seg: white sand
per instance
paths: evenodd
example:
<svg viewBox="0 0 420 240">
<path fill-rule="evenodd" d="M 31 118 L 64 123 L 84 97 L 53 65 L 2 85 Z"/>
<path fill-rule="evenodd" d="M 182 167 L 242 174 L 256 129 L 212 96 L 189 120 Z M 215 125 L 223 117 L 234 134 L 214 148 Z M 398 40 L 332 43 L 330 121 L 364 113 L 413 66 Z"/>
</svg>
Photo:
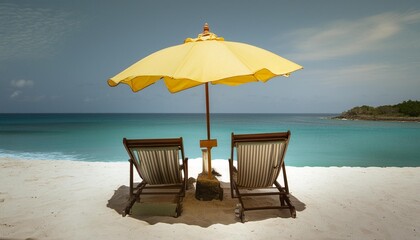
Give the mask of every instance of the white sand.
<svg viewBox="0 0 420 240">
<path fill-rule="evenodd" d="M 214 200 L 205 202 L 194 199 L 194 189 L 189 190 L 183 204 L 185 210 L 179 218 L 164 216 L 123 217 L 119 214 L 126 203 L 128 195 L 129 164 L 125 162 L 121 163 L 95 163 L 64 161 L 47 161 L 0 159 L 0 239 L 185 239 L 270 239 L 274 238 L 289 239 L 420 239 L 420 168 L 351 168 L 287 167 L 291 198 L 297 210 L 297 219 L 291 218 L 288 210 L 275 210 L 246 212 L 248 222 L 240 224 L 233 214 L 237 199 L 230 199 L 228 168 L 228 161 L 216 160 L 212 165 L 223 175 L 220 179 L 225 192 L 223 201 Z M 201 166 L 201 159 L 190 159 L 189 164 L 190 176 L 196 178 Z"/>
</svg>

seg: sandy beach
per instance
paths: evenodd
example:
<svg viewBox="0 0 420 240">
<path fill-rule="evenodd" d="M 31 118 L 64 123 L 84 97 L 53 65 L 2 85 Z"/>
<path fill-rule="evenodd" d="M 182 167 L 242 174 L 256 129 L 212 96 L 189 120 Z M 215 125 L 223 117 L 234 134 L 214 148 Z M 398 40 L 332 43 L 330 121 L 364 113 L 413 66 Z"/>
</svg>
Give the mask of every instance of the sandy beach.
<svg viewBox="0 0 420 240">
<path fill-rule="evenodd" d="M 220 180 L 224 189 L 224 200 L 202 201 L 195 200 L 193 187 L 188 191 L 183 203 L 183 214 L 177 218 L 169 216 L 128 216 L 123 218 L 120 214 L 128 200 L 129 166 L 128 161 L 115 163 L 4 159 L 0 163 L 0 239 L 175 239 L 270 239 L 274 238 L 289 239 L 418 239 L 420 230 L 420 194 L 418 190 L 420 179 L 420 168 L 384 168 L 328 167 L 287 167 L 291 199 L 297 210 L 297 218 L 293 220 L 287 210 L 275 210 L 246 212 L 247 223 L 242 223 L 233 215 L 237 199 L 230 198 L 228 164 L 226 160 L 213 160 L 213 167 L 222 174 Z M 201 169 L 201 159 L 189 159 L 190 177 L 196 178 Z M 267 202 L 276 200 L 268 198 L 261 200 Z"/>
</svg>

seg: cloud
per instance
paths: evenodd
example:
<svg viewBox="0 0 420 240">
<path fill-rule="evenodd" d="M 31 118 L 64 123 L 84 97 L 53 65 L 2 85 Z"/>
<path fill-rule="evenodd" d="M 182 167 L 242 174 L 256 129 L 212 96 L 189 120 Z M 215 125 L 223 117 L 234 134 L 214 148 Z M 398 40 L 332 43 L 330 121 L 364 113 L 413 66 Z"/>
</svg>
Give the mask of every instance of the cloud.
<svg viewBox="0 0 420 240">
<path fill-rule="evenodd" d="M 420 11 L 403 14 L 390 12 L 364 18 L 358 20 L 336 21 L 327 25 L 323 26 L 298 30 L 290 34 L 289 38 L 295 43 L 295 51 L 294 58 L 301 60 L 322 60 L 354 55 L 371 51 L 378 50 L 384 47 L 385 41 L 397 35 L 408 25 L 420 22 Z"/>
<path fill-rule="evenodd" d="M 10 98 L 14 99 L 18 97 L 20 94 L 21 96 L 22 91 L 18 90 L 16 91 L 15 91 L 11 94 Z"/>
<path fill-rule="evenodd" d="M 21 79 L 19 80 L 13 80 L 11 81 L 11 85 L 16 88 L 20 88 L 31 87 L 35 84 L 34 83 L 32 80 L 27 80 Z"/>
<path fill-rule="evenodd" d="M 34 87 L 34 81 L 30 80 L 18 79 L 20 80 L 12 80 L 10 83 L 10 84 L 13 88 L 14 89 L 11 95 L 10 96 L 11 99 L 15 99 L 15 100 L 19 99 L 22 100 L 22 97 L 26 98 L 28 97 L 23 95 L 25 95 L 23 91 L 23 89 L 32 87 L 33 85 Z"/>
<path fill-rule="evenodd" d="M 48 99 L 46 95 L 29 95 L 24 93 L 23 91 L 17 90 L 18 91 L 14 91 L 9 97 L 15 101 L 22 102 L 27 102 L 31 103 L 38 102 L 42 102 Z M 51 98 L 51 100 L 55 100 L 53 99 Z"/>
<path fill-rule="evenodd" d="M 322 84 L 333 85 L 345 86 L 350 85 L 363 85 L 365 86 L 377 84 L 385 84 L 389 82 L 388 77 L 390 76 L 397 77 L 397 75 L 400 70 L 396 71 L 396 66 L 385 64 L 381 64 L 372 63 L 368 64 L 359 64 L 337 67 L 330 69 L 321 69 L 313 70 L 308 73 L 313 77 L 319 79 L 318 83 Z"/>
<path fill-rule="evenodd" d="M 350 76 L 354 75 L 359 76 L 366 75 L 371 73 L 375 73 L 379 72 L 384 73 L 392 70 L 392 66 L 391 65 L 381 64 L 363 64 L 357 65 L 358 64 L 354 65 L 345 66 L 336 69 L 332 69 L 328 70 L 333 72 L 335 76 L 340 78 L 344 76 Z"/>
<path fill-rule="evenodd" d="M 38 7 L 34 8 L 24 7 L 11 3 L 0 3 L 0 60 L 35 58 L 37 59 L 54 55 L 59 44 L 72 32 L 80 26 L 80 22 L 79 18 L 74 17 L 71 12 L 66 12 L 61 10 L 44 8 Z"/>
<path fill-rule="evenodd" d="M 83 100 L 83 102 L 88 103 L 94 101 L 94 99 L 89 97 L 85 97 Z"/>
</svg>

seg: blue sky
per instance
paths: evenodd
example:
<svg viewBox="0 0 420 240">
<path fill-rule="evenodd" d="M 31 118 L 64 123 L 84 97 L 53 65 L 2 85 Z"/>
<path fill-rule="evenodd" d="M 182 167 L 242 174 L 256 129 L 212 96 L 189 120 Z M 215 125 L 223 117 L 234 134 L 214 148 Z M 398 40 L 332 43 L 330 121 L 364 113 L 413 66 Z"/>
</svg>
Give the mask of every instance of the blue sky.
<svg viewBox="0 0 420 240">
<path fill-rule="evenodd" d="M 303 70 L 297 71 L 288 78 L 275 78 L 266 83 L 253 83 L 235 87 L 216 85 L 210 87 L 211 112 L 287 113 L 338 113 L 359 105 L 375 106 L 399 103 L 404 100 L 420 100 L 420 0 L 322 1 L 230 1 L 224 0 L 202 1 L 165 1 L 161 0 L 139 1 L 48 0 L 10 1 L 0 0 L 0 113 L 19 112 L 78 112 L 85 113 L 108 112 L 183 112 L 204 113 L 204 87 L 198 87 L 174 94 L 169 93 L 162 82 L 134 94 L 127 85 L 122 85 L 112 88 L 107 85 L 107 80 L 135 62 L 160 49 L 179 44 L 187 37 L 195 37 L 200 33 L 205 22 L 209 23 L 211 31 L 227 40 L 248 43 L 271 51 L 304 66 Z"/>
</svg>

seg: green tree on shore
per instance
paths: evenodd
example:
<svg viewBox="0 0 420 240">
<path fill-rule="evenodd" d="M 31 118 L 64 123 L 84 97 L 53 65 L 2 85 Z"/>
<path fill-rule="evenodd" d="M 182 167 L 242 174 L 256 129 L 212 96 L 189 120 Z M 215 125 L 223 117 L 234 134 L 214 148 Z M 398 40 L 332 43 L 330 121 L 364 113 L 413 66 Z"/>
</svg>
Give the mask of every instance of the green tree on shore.
<svg viewBox="0 0 420 240">
<path fill-rule="evenodd" d="M 404 102 L 397 105 L 395 105 L 399 108 L 399 112 L 405 115 L 411 116 L 412 117 L 416 117 L 420 116 L 420 101 L 415 101 L 407 100 L 409 101 L 404 101 Z"/>
<path fill-rule="evenodd" d="M 375 116 L 392 117 L 420 117 L 420 101 L 415 101 L 410 100 L 394 105 L 386 105 L 377 107 L 373 107 L 365 105 L 361 106 L 355 107 L 343 113 L 340 117 L 351 118 L 361 116 L 370 116 L 377 117 Z"/>
</svg>

